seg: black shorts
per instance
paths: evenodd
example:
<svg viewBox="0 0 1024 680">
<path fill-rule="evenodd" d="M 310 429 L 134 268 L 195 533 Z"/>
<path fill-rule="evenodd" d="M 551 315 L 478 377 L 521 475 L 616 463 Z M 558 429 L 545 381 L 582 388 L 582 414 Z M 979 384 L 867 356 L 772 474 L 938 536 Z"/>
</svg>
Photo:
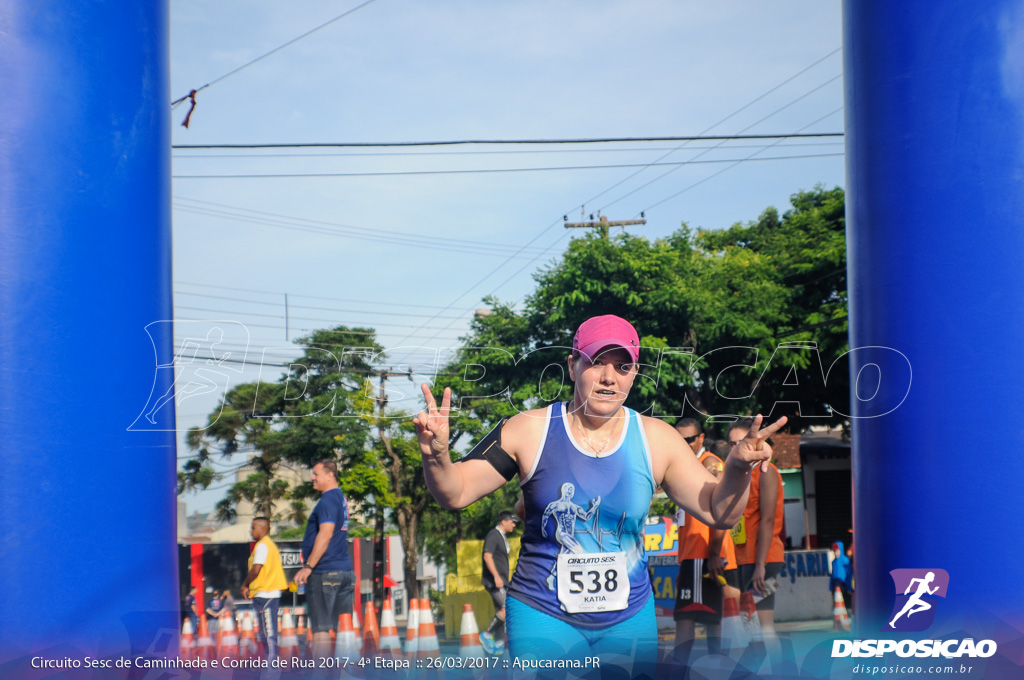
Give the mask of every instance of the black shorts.
<svg viewBox="0 0 1024 680">
<path fill-rule="evenodd" d="M 693 559 L 681 561 L 676 586 L 677 593 L 673 618 L 677 621 L 683 620 L 715 625 L 721 623 L 723 593 L 722 586 L 714 579 L 707 577 L 707 567 L 705 559 Z"/>
<path fill-rule="evenodd" d="M 507 591 L 507 586 L 500 588 L 495 588 L 485 587 L 485 590 L 490 594 L 496 612 L 504 609 Z"/>
<path fill-rule="evenodd" d="M 740 577 L 740 588 L 743 592 L 750 588 L 755 568 L 755 564 L 747 564 L 743 565 L 739 565 Z M 777 576 L 782 570 L 784 563 L 780 562 L 765 564 L 765 579 L 767 580 Z M 774 593 L 756 602 L 756 609 L 774 611 Z"/>
</svg>

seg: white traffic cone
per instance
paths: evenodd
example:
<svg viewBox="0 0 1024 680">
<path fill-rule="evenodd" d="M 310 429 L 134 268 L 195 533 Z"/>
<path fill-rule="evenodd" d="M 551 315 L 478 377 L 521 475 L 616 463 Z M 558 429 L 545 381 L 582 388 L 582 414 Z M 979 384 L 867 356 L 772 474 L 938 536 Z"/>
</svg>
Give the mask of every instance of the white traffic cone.
<svg viewBox="0 0 1024 680">
<path fill-rule="evenodd" d="M 420 598 L 420 618 L 417 654 L 419 658 L 440 656 L 439 644 L 428 599 Z"/>
<path fill-rule="evenodd" d="M 470 603 L 465 603 L 463 609 L 460 630 L 460 645 L 459 656 L 463 658 L 484 657 L 484 652 L 479 635 L 479 631 L 474 612 Z"/>
<path fill-rule="evenodd" d="M 740 616 L 738 599 L 725 597 L 723 601 L 723 615 L 721 627 L 721 635 L 722 639 L 721 646 L 723 651 L 744 648 L 748 643 L 748 637 L 744 627 L 743 621 Z"/>
<path fill-rule="evenodd" d="M 189 617 L 185 617 L 183 624 L 180 642 L 180 650 L 179 654 L 181 659 L 188 660 L 195 658 L 196 648 L 193 626 Z"/>
<path fill-rule="evenodd" d="M 402 648 L 397 628 L 391 598 L 384 599 L 381 615 L 380 632 L 380 651 L 383 656 L 389 656 L 395 658 L 402 658 Z"/>
<path fill-rule="evenodd" d="M 744 629 L 748 638 L 748 644 L 756 644 L 763 643 L 764 640 L 753 594 L 749 592 L 743 592 L 740 598 L 741 618 L 743 622 Z"/>
<path fill-rule="evenodd" d="M 352 615 L 346 613 L 340 615 L 339 619 L 338 630 L 335 643 L 335 658 L 340 659 L 347 658 L 349 664 L 362 659 L 360 640 L 357 638 L 352 621 Z"/>
<path fill-rule="evenodd" d="M 834 625 L 833 630 L 838 631 L 850 631 L 850 622 L 844 599 L 840 587 L 836 586 L 834 590 Z"/>
</svg>

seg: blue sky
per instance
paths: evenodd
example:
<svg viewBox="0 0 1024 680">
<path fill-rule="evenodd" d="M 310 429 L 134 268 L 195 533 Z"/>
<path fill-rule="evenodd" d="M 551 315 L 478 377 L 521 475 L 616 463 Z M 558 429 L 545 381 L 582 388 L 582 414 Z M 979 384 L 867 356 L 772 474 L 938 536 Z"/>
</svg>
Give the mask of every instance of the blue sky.
<svg viewBox="0 0 1024 680">
<path fill-rule="evenodd" d="M 561 220 L 600 210 L 612 220 L 633 218 L 644 210 L 649 223 L 634 230 L 653 239 L 668 235 L 683 223 L 712 230 L 755 218 L 769 204 L 784 209 L 789 195 L 800 189 L 844 184 L 840 138 L 806 140 L 726 143 L 625 143 L 595 146 L 456 147 L 289 150 L 286 156 L 267 151 L 175 150 L 173 154 L 175 318 L 229 319 L 248 325 L 251 351 L 285 344 L 284 295 L 288 294 L 291 340 L 305 328 L 345 324 L 377 326 L 382 345 L 454 345 L 486 294 L 516 303 L 532 290 L 532 273 L 558 256 L 570 238 Z M 189 130 L 179 126 L 188 105 L 173 110 L 173 144 L 241 144 L 662 136 L 673 135 L 843 131 L 840 2 L 713 3 L 669 1 L 589 2 L 422 2 L 377 0 L 349 16 L 201 91 Z M 176 99 L 361 3 L 353 0 L 282 3 L 259 0 L 171 1 L 171 99 Z M 728 160 L 822 154 L 827 158 L 532 172 L 324 177 L 229 178 L 193 177 L 234 174 L 379 173 L 611 165 Z M 218 401 L 212 395 L 179 402 L 178 429 L 200 424 Z M 190 509 L 209 510 L 224 493 L 225 478 L 214 491 L 185 496 Z M 791 81 L 713 128 L 720 121 L 799 72 Z M 249 368 L 239 379 L 255 380 L 259 372 Z"/>
</svg>

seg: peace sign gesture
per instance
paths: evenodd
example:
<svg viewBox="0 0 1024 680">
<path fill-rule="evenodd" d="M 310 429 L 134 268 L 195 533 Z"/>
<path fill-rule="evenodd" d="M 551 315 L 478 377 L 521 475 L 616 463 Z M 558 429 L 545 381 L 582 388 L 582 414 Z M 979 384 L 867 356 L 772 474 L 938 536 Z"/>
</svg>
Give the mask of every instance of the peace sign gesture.
<svg viewBox="0 0 1024 680">
<path fill-rule="evenodd" d="M 451 389 L 445 387 L 440 410 L 438 407 L 428 385 L 424 383 L 420 385 L 426 401 L 427 409 L 417 414 L 413 421 L 423 457 L 447 455 L 449 444 L 449 415 L 451 404 Z"/>
<path fill-rule="evenodd" d="M 754 419 L 748 432 L 744 438 L 735 443 L 728 456 L 728 461 L 736 460 L 735 464 L 748 467 L 754 464 L 760 463 L 762 473 L 767 472 L 769 463 L 772 457 L 772 448 L 767 444 L 766 439 L 783 427 L 788 419 L 784 416 L 764 429 L 759 428 L 763 421 L 763 417 L 759 414 Z"/>
</svg>

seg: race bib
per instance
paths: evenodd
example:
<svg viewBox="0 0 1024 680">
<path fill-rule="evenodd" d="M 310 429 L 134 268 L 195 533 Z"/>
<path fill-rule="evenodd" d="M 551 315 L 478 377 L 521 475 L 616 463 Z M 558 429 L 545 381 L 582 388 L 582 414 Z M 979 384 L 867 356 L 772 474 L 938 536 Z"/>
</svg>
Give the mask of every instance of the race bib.
<svg viewBox="0 0 1024 680">
<path fill-rule="evenodd" d="M 747 539 L 745 525 L 745 517 L 741 516 L 737 525 L 730 530 L 733 541 L 735 545 L 745 545 Z"/>
<path fill-rule="evenodd" d="M 605 553 L 575 554 L 559 554 L 557 565 L 557 589 L 558 597 L 564 608 L 569 613 L 616 611 L 627 608 L 630 589 L 625 553 L 619 552 Z"/>
</svg>

